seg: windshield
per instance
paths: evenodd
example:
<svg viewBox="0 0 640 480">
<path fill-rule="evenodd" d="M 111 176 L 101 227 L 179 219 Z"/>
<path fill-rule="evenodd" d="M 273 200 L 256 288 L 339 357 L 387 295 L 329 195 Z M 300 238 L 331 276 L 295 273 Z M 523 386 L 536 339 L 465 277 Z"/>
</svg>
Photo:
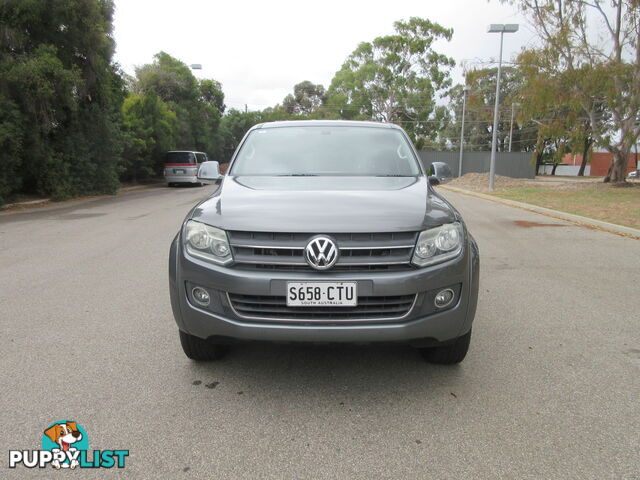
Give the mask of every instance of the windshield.
<svg viewBox="0 0 640 480">
<path fill-rule="evenodd" d="M 244 143 L 232 167 L 231 175 L 314 176 L 413 176 L 420 175 L 420 169 L 406 138 L 399 130 L 373 127 L 329 126 L 302 126 L 292 127 L 263 128 L 252 131 Z"/>
<path fill-rule="evenodd" d="M 431 175 L 435 175 L 439 176 L 448 177 L 452 176 L 451 171 L 449 167 L 446 163 L 438 162 L 434 162 L 431 167 L 430 172 Z"/>
</svg>

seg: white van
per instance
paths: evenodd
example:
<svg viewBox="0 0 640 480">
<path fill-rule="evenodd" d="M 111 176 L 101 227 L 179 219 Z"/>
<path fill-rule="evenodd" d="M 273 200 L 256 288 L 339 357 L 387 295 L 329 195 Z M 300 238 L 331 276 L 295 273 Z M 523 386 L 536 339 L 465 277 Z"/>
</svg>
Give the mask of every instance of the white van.
<svg viewBox="0 0 640 480">
<path fill-rule="evenodd" d="M 164 168 L 164 176 L 169 187 L 182 183 L 200 184 L 197 175 L 200 164 L 209 160 L 206 153 L 194 151 L 171 151 L 166 154 Z"/>
</svg>

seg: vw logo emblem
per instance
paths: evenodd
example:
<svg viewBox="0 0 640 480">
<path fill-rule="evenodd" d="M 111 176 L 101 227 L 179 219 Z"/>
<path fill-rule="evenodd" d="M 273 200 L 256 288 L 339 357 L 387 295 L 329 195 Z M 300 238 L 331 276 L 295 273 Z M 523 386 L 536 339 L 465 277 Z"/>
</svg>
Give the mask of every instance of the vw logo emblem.
<svg viewBox="0 0 640 480">
<path fill-rule="evenodd" d="M 338 259 L 339 255 L 339 251 L 336 244 L 331 238 L 324 236 L 318 236 L 311 239 L 305 248 L 304 254 L 306 262 L 313 268 L 319 270 L 326 270 L 332 267 Z"/>
</svg>

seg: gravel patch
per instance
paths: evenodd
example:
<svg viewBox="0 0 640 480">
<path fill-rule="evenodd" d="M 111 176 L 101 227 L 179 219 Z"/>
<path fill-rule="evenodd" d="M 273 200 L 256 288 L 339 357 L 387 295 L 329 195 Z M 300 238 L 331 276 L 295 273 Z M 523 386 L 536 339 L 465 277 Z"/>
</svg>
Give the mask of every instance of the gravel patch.
<svg viewBox="0 0 640 480">
<path fill-rule="evenodd" d="M 446 185 L 448 185 L 469 190 L 483 192 L 490 191 L 488 186 L 489 180 L 489 173 L 468 173 L 460 177 L 455 178 Z M 518 188 L 538 185 L 539 183 L 534 180 L 520 179 L 497 175 L 495 175 L 495 185 L 496 189 L 514 188 Z"/>
</svg>

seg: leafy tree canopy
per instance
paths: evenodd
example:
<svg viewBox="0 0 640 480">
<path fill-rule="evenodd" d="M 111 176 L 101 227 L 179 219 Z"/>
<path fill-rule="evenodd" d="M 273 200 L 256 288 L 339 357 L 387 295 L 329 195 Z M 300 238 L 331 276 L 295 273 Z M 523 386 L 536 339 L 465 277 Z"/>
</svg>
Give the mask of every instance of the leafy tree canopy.
<svg viewBox="0 0 640 480">
<path fill-rule="evenodd" d="M 572 103 L 580 107 L 583 117 L 588 119 L 590 131 L 595 141 L 612 153 L 614 160 L 605 181 L 624 182 L 629 153 L 640 137 L 640 16 L 640 3 L 636 0 L 587 1 L 577 0 L 518 0 L 511 2 L 519 5 L 538 34 L 540 45 L 528 54 L 534 57 L 529 63 L 542 76 L 550 77 L 571 91 Z"/>
<path fill-rule="evenodd" d="M 483 68 L 468 71 L 465 78 L 465 85 L 457 85 L 451 89 L 449 93 L 451 110 L 456 121 L 447 128 L 446 135 L 454 147 L 459 149 L 463 104 L 463 95 L 466 95 L 465 126 L 465 150 L 487 150 L 491 149 L 495 95 L 495 87 L 497 79 L 497 68 Z M 512 119 L 513 117 L 512 151 L 527 151 L 532 150 L 536 143 L 537 133 L 537 124 L 526 121 L 522 114 L 521 94 L 523 82 L 522 71 L 516 67 L 508 66 L 502 68 L 501 81 L 501 104 L 499 112 L 498 135 L 497 151 L 508 151 Z"/>
<path fill-rule="evenodd" d="M 21 191 L 61 198 L 84 194 L 114 192 L 118 185 L 118 165 L 121 143 L 119 128 L 120 105 L 124 95 L 122 81 L 116 66 L 112 62 L 114 43 L 111 36 L 113 4 L 111 0 L 61 0 L 54 2 L 43 2 L 32 0 L 8 0 L 0 3 L 0 102 L 4 114 L 0 126 L 0 140 L 4 148 L 0 149 L 0 203 Z"/>
<path fill-rule="evenodd" d="M 287 95 L 283 101 L 283 108 L 288 114 L 297 115 L 311 115 L 317 111 L 321 107 L 325 100 L 326 94 L 325 88 L 320 84 L 314 84 L 309 81 L 304 81 L 294 86 L 294 93 Z"/>
<path fill-rule="evenodd" d="M 177 122 L 172 137 L 176 143 L 173 148 L 206 151 L 213 159 L 223 154 L 217 132 L 225 109 L 223 88 L 220 83 L 211 79 L 198 80 L 185 63 L 164 52 L 158 52 L 151 64 L 144 65 L 136 69 L 136 78 L 128 80 L 133 92 L 142 96 L 157 95 L 176 116 Z"/>
<path fill-rule="evenodd" d="M 222 118 L 220 128 L 220 133 L 219 137 L 222 143 L 221 145 L 223 152 L 221 160 L 224 162 L 228 161 L 246 133 L 251 127 L 263 121 L 263 116 L 261 112 L 245 112 L 234 109 L 230 109 Z"/>
<path fill-rule="evenodd" d="M 436 103 L 438 97 L 444 95 L 451 85 L 450 72 L 455 63 L 453 59 L 435 51 L 433 45 L 436 40 L 450 40 L 454 31 L 425 19 L 413 17 L 406 21 L 394 22 L 395 34 L 376 38 L 371 42 L 363 42 L 354 51 L 335 75 L 328 92 L 327 108 L 337 111 L 340 118 L 349 119 L 362 118 L 401 124 L 416 139 L 434 141 L 448 120 L 447 108 Z"/>
<path fill-rule="evenodd" d="M 159 97 L 153 90 L 143 95 L 132 94 L 123 102 L 123 122 L 122 126 L 125 133 L 125 148 L 123 154 L 123 178 L 135 181 L 156 175 L 162 169 L 165 153 L 175 147 L 178 123 L 176 114 Z"/>
</svg>

